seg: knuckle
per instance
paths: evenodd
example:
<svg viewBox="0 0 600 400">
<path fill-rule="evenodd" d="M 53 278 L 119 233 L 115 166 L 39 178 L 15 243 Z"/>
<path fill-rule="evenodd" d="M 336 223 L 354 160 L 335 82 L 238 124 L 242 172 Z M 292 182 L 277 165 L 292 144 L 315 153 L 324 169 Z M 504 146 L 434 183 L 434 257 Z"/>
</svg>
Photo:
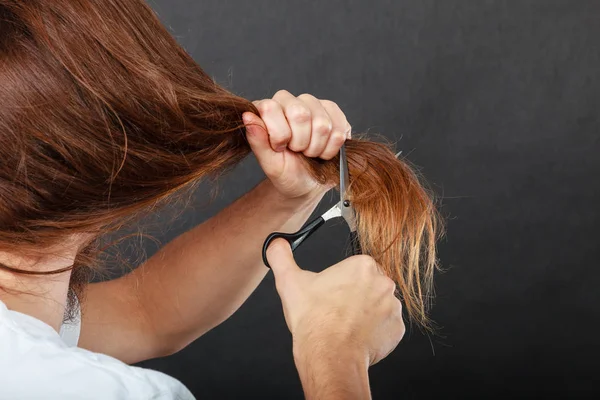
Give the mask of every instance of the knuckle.
<svg viewBox="0 0 600 400">
<path fill-rule="evenodd" d="M 288 118 L 298 122 L 305 122 L 309 121 L 311 117 L 311 113 L 309 109 L 301 103 L 296 103 L 291 105 L 287 108 L 286 113 Z"/>
<path fill-rule="evenodd" d="M 354 256 L 356 257 L 357 265 L 362 269 L 369 272 L 373 271 L 377 268 L 377 264 L 375 260 L 370 256 L 366 255 L 357 255 L 359 256 Z"/>
<path fill-rule="evenodd" d="M 357 263 L 362 265 L 366 265 L 370 263 L 374 262 L 374 260 L 371 256 L 363 254 L 359 255 L 357 255 L 353 256 Z"/>
<path fill-rule="evenodd" d="M 316 97 L 308 93 L 302 93 L 302 94 L 298 96 L 298 98 L 303 99 L 316 99 Z"/>
<path fill-rule="evenodd" d="M 327 136 L 331 132 L 332 128 L 331 120 L 328 119 L 323 117 L 317 117 L 313 122 L 313 124 L 312 131 L 322 136 Z"/>
<path fill-rule="evenodd" d="M 291 95 L 291 93 L 287 90 L 283 89 L 280 89 L 275 93 L 273 97 L 278 97 L 282 96 Z"/>
<path fill-rule="evenodd" d="M 379 264 L 374 260 L 376 259 L 371 258 L 369 264 L 369 268 L 374 272 L 379 273 Z"/>
<path fill-rule="evenodd" d="M 346 135 L 343 133 L 335 131 L 333 135 L 332 133 L 332 140 L 335 145 L 339 147 L 344 143 L 346 139 Z M 335 149 L 338 150 L 338 148 Z"/>
<path fill-rule="evenodd" d="M 316 150 L 312 149 L 309 146 L 309 148 L 303 151 L 302 152 L 303 155 L 309 158 L 315 158 L 318 156 L 318 152 Z"/>
<path fill-rule="evenodd" d="M 320 101 L 323 106 L 324 107 L 332 109 L 339 109 L 339 106 L 334 102 L 330 100 L 324 99 L 322 100 L 320 100 Z"/>
<path fill-rule="evenodd" d="M 395 291 L 396 287 L 396 285 L 394 281 L 388 277 L 387 276 L 383 276 L 382 284 L 382 288 L 386 293 L 389 292 L 393 293 Z M 397 300 L 395 297 L 394 298 Z"/>
<path fill-rule="evenodd" d="M 398 312 L 398 314 L 401 320 L 402 320 L 402 312 L 403 308 L 402 303 L 399 299 L 395 297 L 394 304 L 395 308 Z"/>
<path fill-rule="evenodd" d="M 402 314 L 402 306 L 399 300 L 395 299 L 391 313 L 391 319 L 392 323 L 396 326 L 396 330 L 400 333 L 400 337 L 404 334 L 405 328 L 405 323 Z"/>
<path fill-rule="evenodd" d="M 289 130 L 281 130 L 276 132 L 270 133 L 271 140 L 278 143 L 283 142 L 289 141 L 292 135 L 291 130 L 287 129 Z"/>
<path fill-rule="evenodd" d="M 404 336 L 406 331 L 406 327 L 404 322 L 403 319 L 400 319 L 398 325 L 398 339 L 401 340 Z"/>
<path fill-rule="evenodd" d="M 292 139 L 288 147 L 292 151 L 298 153 L 302 153 L 307 150 L 308 145 L 306 142 L 302 142 L 297 140 Z"/>
<path fill-rule="evenodd" d="M 319 100 L 323 106 L 324 107 L 334 108 L 337 107 L 337 103 L 336 105 L 333 101 L 330 100 L 324 99 L 323 100 Z"/>
<path fill-rule="evenodd" d="M 279 107 L 279 103 L 274 100 L 270 99 L 266 99 L 266 100 L 261 101 L 257 107 L 262 113 L 268 113 L 277 110 Z"/>
</svg>

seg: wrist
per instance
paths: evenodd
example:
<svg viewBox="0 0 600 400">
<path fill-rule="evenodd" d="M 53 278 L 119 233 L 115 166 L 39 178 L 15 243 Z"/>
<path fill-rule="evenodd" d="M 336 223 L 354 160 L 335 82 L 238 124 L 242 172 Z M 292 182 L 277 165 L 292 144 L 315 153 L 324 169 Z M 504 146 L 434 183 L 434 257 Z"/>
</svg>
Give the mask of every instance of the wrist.
<svg viewBox="0 0 600 400">
<path fill-rule="evenodd" d="M 358 348 L 350 345 L 341 343 L 335 344 L 315 338 L 311 338 L 305 341 L 293 340 L 293 354 L 296 364 L 303 365 L 307 363 L 311 363 L 315 361 L 324 361 L 330 358 L 334 359 L 335 362 L 340 361 L 367 369 L 370 364 L 368 355 L 366 351 L 362 351 Z"/>
<path fill-rule="evenodd" d="M 331 399 L 358 400 L 371 399 L 371 391 L 369 386 L 368 357 L 360 352 L 342 348 L 322 347 L 317 346 L 303 347 L 294 345 L 294 359 L 306 399 Z"/>
<path fill-rule="evenodd" d="M 369 362 L 367 354 L 351 347 L 336 346 L 325 342 L 311 340 L 310 344 L 302 344 L 295 341 L 293 350 L 296 367 L 307 399 L 320 398 L 354 400 L 371 399 L 368 372 Z"/>
<path fill-rule="evenodd" d="M 297 212 L 305 210 L 314 210 L 323 197 L 327 192 L 327 188 L 319 188 L 309 192 L 304 195 L 292 197 L 287 196 L 281 193 L 269 179 L 266 179 L 259 184 L 259 187 L 269 193 L 269 198 L 274 199 L 274 206 L 278 209 L 293 212 Z"/>
</svg>

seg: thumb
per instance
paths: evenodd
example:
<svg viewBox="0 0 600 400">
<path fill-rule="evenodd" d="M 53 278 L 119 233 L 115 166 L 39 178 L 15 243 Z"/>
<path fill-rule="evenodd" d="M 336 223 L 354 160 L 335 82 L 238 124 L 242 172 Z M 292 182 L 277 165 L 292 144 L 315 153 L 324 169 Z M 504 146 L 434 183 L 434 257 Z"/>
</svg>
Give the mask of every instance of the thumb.
<svg viewBox="0 0 600 400">
<path fill-rule="evenodd" d="M 278 238 L 272 242 L 267 251 L 267 259 L 275 277 L 276 283 L 280 284 L 289 279 L 289 276 L 302 270 L 296 263 L 289 243 L 284 239 Z"/>
<path fill-rule="evenodd" d="M 264 172 L 269 176 L 276 174 L 278 166 L 282 162 L 283 152 L 277 153 L 272 149 L 267 128 L 263 120 L 255 114 L 251 112 L 245 112 L 242 116 L 243 121 L 246 126 L 246 137 L 254 155 L 255 155 Z"/>
</svg>

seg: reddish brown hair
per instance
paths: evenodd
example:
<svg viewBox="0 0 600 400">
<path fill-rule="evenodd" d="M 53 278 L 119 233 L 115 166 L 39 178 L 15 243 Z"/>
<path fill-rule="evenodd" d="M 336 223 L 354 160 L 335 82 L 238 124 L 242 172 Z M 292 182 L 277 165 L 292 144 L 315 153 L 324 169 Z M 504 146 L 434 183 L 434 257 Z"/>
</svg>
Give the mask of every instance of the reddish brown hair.
<svg viewBox="0 0 600 400">
<path fill-rule="evenodd" d="M 95 238 L 120 226 L 201 178 L 219 175 L 242 160 L 250 151 L 241 117 L 246 110 L 260 115 L 252 103 L 217 85 L 176 42 L 158 20 L 150 8 L 140 0 L 0 0 L 0 200 L 0 251 L 15 251 L 35 255 L 75 234 L 88 234 Z M 398 284 L 408 315 L 421 326 L 428 326 L 426 307 L 435 267 L 436 212 L 431 199 L 408 166 L 396 158 L 388 146 L 364 140 L 350 140 L 347 145 L 351 178 L 352 201 L 358 213 L 358 229 L 363 250 L 374 257 Z M 91 268 L 97 241 L 93 240 L 79 254 L 73 267 L 72 288 L 80 289 L 87 279 L 85 272 Z M 322 182 L 335 182 L 339 175 L 338 162 L 305 159 L 316 179 Z M 7 265 L 0 265 L 3 269 L 23 273 Z"/>
</svg>

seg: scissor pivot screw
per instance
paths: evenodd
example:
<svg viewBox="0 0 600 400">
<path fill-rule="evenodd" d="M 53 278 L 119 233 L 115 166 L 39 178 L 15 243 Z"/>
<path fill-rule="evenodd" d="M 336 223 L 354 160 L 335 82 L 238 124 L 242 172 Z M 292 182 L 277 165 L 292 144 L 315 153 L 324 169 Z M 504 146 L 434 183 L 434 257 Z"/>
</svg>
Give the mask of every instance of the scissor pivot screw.
<svg viewBox="0 0 600 400">
<path fill-rule="evenodd" d="M 345 207 L 349 207 L 350 206 L 350 202 L 348 200 L 344 200 L 343 204 Z"/>
</svg>

